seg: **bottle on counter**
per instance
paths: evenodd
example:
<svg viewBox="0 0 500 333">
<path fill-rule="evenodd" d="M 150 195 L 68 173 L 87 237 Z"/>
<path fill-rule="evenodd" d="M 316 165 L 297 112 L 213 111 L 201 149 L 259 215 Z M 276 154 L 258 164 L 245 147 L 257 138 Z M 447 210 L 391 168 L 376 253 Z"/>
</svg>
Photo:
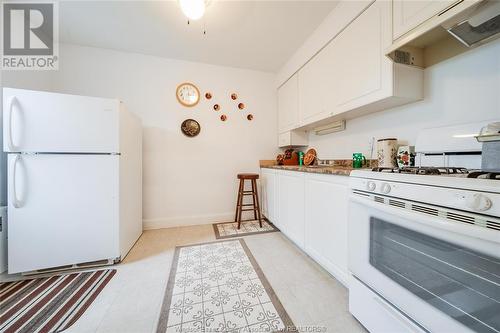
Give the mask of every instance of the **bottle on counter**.
<svg viewBox="0 0 500 333">
<path fill-rule="evenodd" d="M 303 166 L 304 164 L 304 153 L 301 151 L 298 152 L 299 160 L 299 166 Z"/>
</svg>

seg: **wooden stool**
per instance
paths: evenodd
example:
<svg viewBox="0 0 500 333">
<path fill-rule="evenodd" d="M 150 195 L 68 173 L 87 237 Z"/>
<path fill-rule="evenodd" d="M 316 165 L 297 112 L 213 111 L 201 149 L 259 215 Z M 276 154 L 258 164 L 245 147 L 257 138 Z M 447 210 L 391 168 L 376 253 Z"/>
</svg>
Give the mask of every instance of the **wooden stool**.
<svg viewBox="0 0 500 333">
<path fill-rule="evenodd" d="M 238 228 L 240 230 L 241 222 L 242 211 L 253 211 L 255 220 L 259 220 L 260 227 L 262 228 L 262 221 L 259 204 L 256 180 L 259 178 L 259 174 L 242 173 L 244 174 L 238 174 L 237 177 L 240 181 L 237 201 L 236 208 L 235 222 L 238 222 Z M 243 197 L 246 195 L 252 195 L 252 199 L 253 203 L 249 204 L 243 204 Z M 245 191 L 244 188 L 245 184 L 245 180 L 251 180 L 252 190 L 250 191 Z M 244 209 L 245 206 L 252 206 L 254 208 Z"/>
</svg>

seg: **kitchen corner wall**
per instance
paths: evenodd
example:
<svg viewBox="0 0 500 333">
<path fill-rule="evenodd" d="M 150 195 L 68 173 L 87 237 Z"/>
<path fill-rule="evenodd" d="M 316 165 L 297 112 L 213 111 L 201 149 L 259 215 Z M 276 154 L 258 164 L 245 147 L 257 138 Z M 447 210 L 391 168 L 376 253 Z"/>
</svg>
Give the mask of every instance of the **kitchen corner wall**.
<svg viewBox="0 0 500 333">
<path fill-rule="evenodd" d="M 352 158 L 352 152 L 361 152 L 370 157 L 370 142 L 372 137 L 378 138 L 394 137 L 398 138 L 400 144 L 407 144 L 414 145 L 419 131 L 424 128 L 446 126 L 486 120 L 500 119 L 500 39 L 426 69 L 424 73 L 424 100 L 403 106 L 375 113 L 347 121 L 347 129 L 341 132 L 320 136 L 310 133 L 309 138 L 309 145 L 317 149 L 319 158 L 326 159 L 335 159 Z"/>
<path fill-rule="evenodd" d="M 275 81 L 275 74 L 163 58 L 73 45 L 60 45 L 60 70 L 52 73 L 44 89 L 58 92 L 121 99 L 130 111 L 140 116 L 143 122 L 143 216 L 145 229 L 208 223 L 231 220 L 234 216 L 237 191 L 236 174 L 240 172 L 259 172 L 259 159 L 273 159 L 278 151 L 276 144 L 277 113 Z M 214 96 L 209 102 L 203 97 L 198 105 L 192 108 L 183 107 L 176 101 L 175 90 L 178 84 L 187 81 L 192 82 L 198 86 L 202 95 L 208 91 Z M 181 133 L 180 124 L 187 118 L 197 119 L 201 126 L 201 132 L 196 138 L 188 138 Z M 23 87 L 19 80 L 10 77 L 6 82 L 7 86 Z M 244 112 L 238 110 L 236 102 L 246 103 Z M 229 100 L 232 92 L 239 94 L 237 102 Z M 216 113 L 211 106 L 217 102 L 222 110 Z M 228 119 L 225 123 L 219 119 L 220 114 L 226 114 Z M 246 116 L 249 112 L 254 115 L 254 121 L 248 121 Z M 25 88 L 30 88 L 30 80 L 24 80 Z"/>
</svg>

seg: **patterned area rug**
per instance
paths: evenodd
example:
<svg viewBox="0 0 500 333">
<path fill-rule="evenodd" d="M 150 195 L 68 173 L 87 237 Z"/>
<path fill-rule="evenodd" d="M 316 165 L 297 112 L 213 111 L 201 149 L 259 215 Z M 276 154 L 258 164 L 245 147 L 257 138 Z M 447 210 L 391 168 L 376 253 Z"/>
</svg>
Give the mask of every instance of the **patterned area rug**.
<svg viewBox="0 0 500 333">
<path fill-rule="evenodd" d="M 294 331 L 293 324 L 245 243 L 243 239 L 238 239 L 181 247 L 177 247 L 175 253 L 169 280 L 167 287 L 157 330 L 158 333 L 171 332 L 261 332 Z"/>
<path fill-rule="evenodd" d="M 225 222 L 213 224 L 215 235 L 217 239 L 222 239 L 234 237 L 238 237 L 256 234 L 266 233 L 280 231 L 276 227 L 267 220 L 262 218 L 262 229 L 260 226 L 258 220 L 242 221 L 240 229 L 237 228 L 238 224 L 237 222 Z"/>
<path fill-rule="evenodd" d="M 4 283 L 0 283 L 0 332 L 61 332 L 75 323 L 81 316 L 115 274 L 117 270 L 99 270 L 100 271 L 74 273 L 63 275 Z"/>
</svg>

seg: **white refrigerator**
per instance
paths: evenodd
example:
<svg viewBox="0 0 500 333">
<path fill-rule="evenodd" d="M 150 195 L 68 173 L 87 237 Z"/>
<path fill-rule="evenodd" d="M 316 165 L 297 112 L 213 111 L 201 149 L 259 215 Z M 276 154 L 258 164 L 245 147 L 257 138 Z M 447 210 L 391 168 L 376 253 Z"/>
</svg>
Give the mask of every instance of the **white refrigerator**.
<svg viewBox="0 0 500 333">
<path fill-rule="evenodd" d="M 4 150 L 8 155 L 8 267 L 8 273 L 34 273 L 51 269 L 64 269 L 119 262 L 125 256 L 142 233 L 142 126 L 139 118 L 127 111 L 122 103 L 118 100 L 16 89 L 3 88 L 3 140 Z"/>
</svg>

